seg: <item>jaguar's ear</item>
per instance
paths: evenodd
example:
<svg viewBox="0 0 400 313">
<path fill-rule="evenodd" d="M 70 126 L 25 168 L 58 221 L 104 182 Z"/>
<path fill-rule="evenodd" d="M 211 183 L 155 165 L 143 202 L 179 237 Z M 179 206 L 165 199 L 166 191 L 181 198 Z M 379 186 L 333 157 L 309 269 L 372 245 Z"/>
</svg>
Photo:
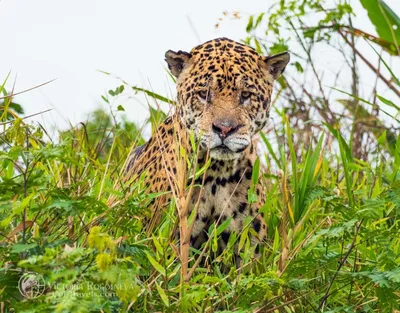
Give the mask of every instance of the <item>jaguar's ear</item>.
<svg viewBox="0 0 400 313">
<path fill-rule="evenodd" d="M 175 52 L 171 50 L 168 50 L 165 55 L 165 59 L 168 65 L 168 67 L 172 74 L 177 78 L 178 78 L 180 74 L 187 64 L 191 57 L 191 54 L 187 52 L 181 51 Z"/>
<path fill-rule="evenodd" d="M 276 54 L 271 56 L 263 57 L 262 58 L 265 65 L 267 69 L 272 76 L 275 80 L 278 79 L 285 69 L 286 66 L 290 60 L 290 55 L 287 51 L 282 53 Z"/>
</svg>

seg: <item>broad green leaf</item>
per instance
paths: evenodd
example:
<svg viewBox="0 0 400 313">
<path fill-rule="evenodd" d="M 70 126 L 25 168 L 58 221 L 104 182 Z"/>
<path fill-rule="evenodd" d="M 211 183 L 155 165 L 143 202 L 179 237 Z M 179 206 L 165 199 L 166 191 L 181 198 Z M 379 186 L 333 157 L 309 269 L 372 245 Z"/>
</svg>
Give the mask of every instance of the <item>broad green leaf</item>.
<svg viewBox="0 0 400 313">
<path fill-rule="evenodd" d="M 166 272 L 165 268 L 156 261 L 151 255 L 148 251 L 145 251 L 145 253 L 149 261 L 152 265 L 161 275 L 166 276 Z"/>
<path fill-rule="evenodd" d="M 363 7 L 367 10 L 370 20 L 375 27 L 378 34 L 381 38 L 391 43 L 392 43 L 388 52 L 395 55 L 400 55 L 400 51 L 398 49 L 400 42 L 400 19 L 398 15 L 382 0 L 360 0 Z"/>
<path fill-rule="evenodd" d="M 252 16 L 250 16 L 248 22 L 247 26 L 246 27 L 246 32 L 249 32 L 247 33 L 251 32 L 252 29 L 253 31 L 253 21 L 254 17 Z"/>
<path fill-rule="evenodd" d="M 217 236 L 219 236 L 229 225 L 232 219 L 232 217 L 230 217 L 226 219 L 222 224 L 218 226 L 216 232 Z"/>
<path fill-rule="evenodd" d="M 252 220 L 252 218 L 251 216 L 247 216 L 243 222 L 244 228 L 240 236 L 240 240 L 238 246 L 238 251 L 241 251 L 245 243 L 247 238 L 248 238 L 249 226 Z"/>
<path fill-rule="evenodd" d="M 150 122 L 152 127 L 152 132 L 153 134 L 156 130 L 165 119 L 166 119 L 167 115 L 160 109 L 154 109 L 153 107 L 149 106 L 150 114 L 150 118 L 149 116 L 148 122 Z"/>
<path fill-rule="evenodd" d="M 167 307 L 171 306 L 170 305 L 169 299 L 165 292 L 157 282 L 155 282 L 157 289 L 158 292 L 162 300 Z"/>
<path fill-rule="evenodd" d="M 24 252 L 37 247 L 38 246 L 37 243 L 32 243 L 30 244 L 14 244 L 11 249 L 11 253 L 19 253 Z"/>
<path fill-rule="evenodd" d="M 13 208 L 13 214 L 18 214 L 22 212 L 24 208 L 26 208 L 27 207 L 34 196 L 36 194 L 32 193 L 21 201 L 21 203 L 20 203 Z"/>
</svg>

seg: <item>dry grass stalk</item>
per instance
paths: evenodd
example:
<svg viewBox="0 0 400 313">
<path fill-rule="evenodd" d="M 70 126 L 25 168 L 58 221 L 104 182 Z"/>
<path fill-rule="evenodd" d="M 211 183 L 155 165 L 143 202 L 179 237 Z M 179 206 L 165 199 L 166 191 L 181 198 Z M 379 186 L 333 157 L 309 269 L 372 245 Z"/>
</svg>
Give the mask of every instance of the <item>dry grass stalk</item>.
<svg viewBox="0 0 400 313">
<path fill-rule="evenodd" d="M 288 238 L 288 230 L 287 232 L 288 223 L 287 219 L 290 214 L 290 198 L 289 191 L 287 183 L 287 171 L 283 174 L 281 187 L 283 195 L 283 204 L 284 210 L 282 213 L 282 220 L 279 231 L 282 237 L 283 241 L 283 245 L 281 255 L 279 260 L 278 269 L 281 274 L 286 266 L 286 262 L 289 254 L 290 244 L 290 238 Z"/>
</svg>

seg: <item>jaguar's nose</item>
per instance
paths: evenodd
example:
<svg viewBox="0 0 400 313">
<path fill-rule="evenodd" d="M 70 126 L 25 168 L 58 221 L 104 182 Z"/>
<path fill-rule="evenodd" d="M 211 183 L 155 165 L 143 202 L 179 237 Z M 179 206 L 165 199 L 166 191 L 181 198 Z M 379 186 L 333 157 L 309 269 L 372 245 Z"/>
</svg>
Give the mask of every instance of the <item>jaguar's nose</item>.
<svg viewBox="0 0 400 313">
<path fill-rule="evenodd" d="M 238 124 L 233 120 L 229 120 L 226 119 L 222 120 L 217 120 L 213 122 L 212 126 L 213 132 L 217 134 L 220 138 L 225 138 L 230 135 L 234 133 L 239 129 Z"/>
</svg>

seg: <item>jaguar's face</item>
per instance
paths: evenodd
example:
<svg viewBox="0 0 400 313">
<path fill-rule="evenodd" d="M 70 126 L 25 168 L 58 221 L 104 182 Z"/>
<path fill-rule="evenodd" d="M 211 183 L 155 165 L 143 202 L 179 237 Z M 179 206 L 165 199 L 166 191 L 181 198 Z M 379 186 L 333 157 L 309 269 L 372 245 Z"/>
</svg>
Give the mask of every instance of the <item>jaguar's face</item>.
<svg viewBox="0 0 400 313">
<path fill-rule="evenodd" d="M 166 57 L 170 70 L 177 78 L 178 109 L 182 122 L 201 140 L 200 145 L 203 150 L 209 150 L 212 158 L 219 159 L 235 159 L 240 157 L 242 153 L 250 144 L 253 136 L 265 126 L 268 121 L 273 81 L 278 78 L 289 61 L 289 56 L 288 52 L 268 57 L 261 56 L 252 48 L 225 38 L 221 38 L 207 42 L 195 48 L 189 53 L 181 51 L 177 52 L 167 51 Z"/>
</svg>

